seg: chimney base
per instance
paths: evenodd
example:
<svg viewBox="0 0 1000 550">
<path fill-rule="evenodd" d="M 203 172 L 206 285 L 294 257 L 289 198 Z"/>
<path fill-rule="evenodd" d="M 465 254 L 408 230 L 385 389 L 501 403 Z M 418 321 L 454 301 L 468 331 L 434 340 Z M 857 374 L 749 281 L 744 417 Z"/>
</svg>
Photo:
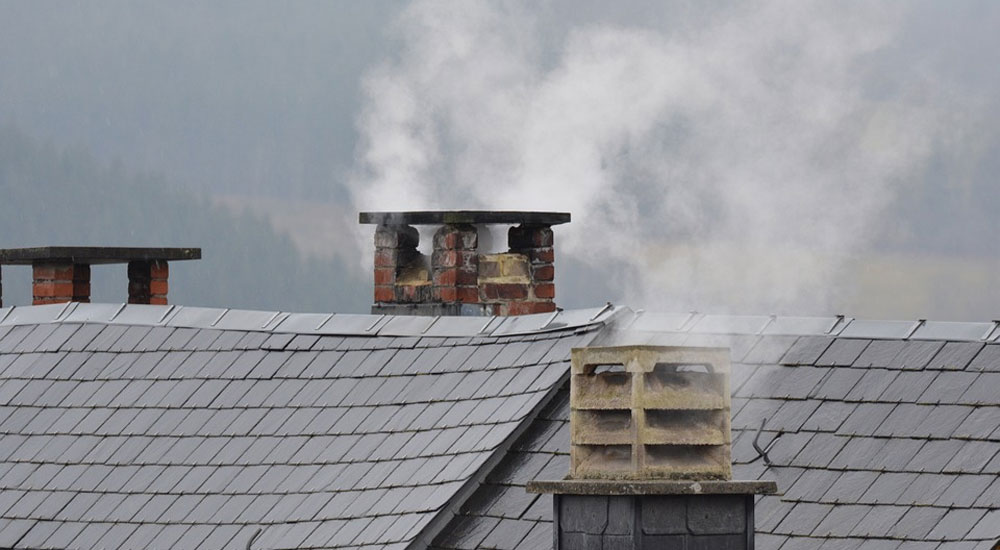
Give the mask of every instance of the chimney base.
<svg viewBox="0 0 1000 550">
<path fill-rule="evenodd" d="M 756 494 L 770 494 L 776 491 L 775 482 L 743 481 L 708 481 L 702 482 L 562 480 L 529 482 L 529 492 L 554 494 L 554 549 L 561 550 L 678 548 L 749 550 L 754 549 L 754 507 Z"/>
</svg>

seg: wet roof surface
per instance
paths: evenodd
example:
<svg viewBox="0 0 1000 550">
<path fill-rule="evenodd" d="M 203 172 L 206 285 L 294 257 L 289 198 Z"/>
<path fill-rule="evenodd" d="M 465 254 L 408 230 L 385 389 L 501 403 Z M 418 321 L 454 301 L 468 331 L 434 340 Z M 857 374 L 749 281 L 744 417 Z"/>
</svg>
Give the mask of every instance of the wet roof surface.
<svg viewBox="0 0 1000 550">
<path fill-rule="evenodd" d="M 96 304 L 0 309 L 0 547 L 55 548 L 242 548 L 259 527 L 264 528 L 254 548 L 331 547 L 552 548 L 551 496 L 524 492 L 529 479 L 561 479 L 569 470 L 568 350 L 588 342 L 731 347 L 734 477 L 775 480 L 782 494 L 757 500 L 757 548 L 791 550 L 799 548 L 988 549 L 1000 536 L 1000 350 L 995 323 L 876 322 L 853 319 L 645 314 L 605 308 L 511 318 L 441 318 L 313 314 Z M 758 433 L 768 464 L 751 445 Z M 624 322 L 601 328 L 612 317 Z"/>
<path fill-rule="evenodd" d="M 260 330 L 270 321 L 252 312 L 229 313 L 214 323 L 224 329 L 64 321 L 0 326 L 0 548 L 243 548 L 260 526 L 255 548 L 402 547 L 433 530 L 435 517 L 457 501 L 467 483 L 475 485 L 485 466 L 565 378 L 570 347 L 584 345 L 593 336 L 583 327 L 521 336 L 415 337 L 289 333 Z M 98 305 L 75 309 L 78 316 L 103 313 Z M 35 308 L 20 308 L 24 314 L 41 314 Z"/>
<path fill-rule="evenodd" d="M 1000 345 L 980 342 L 771 335 L 758 328 L 751 333 L 629 333 L 610 338 L 620 343 L 708 346 L 731 345 L 734 479 L 775 480 L 782 495 L 758 497 L 756 514 L 757 549 L 778 550 L 829 548 L 910 550 L 927 549 L 992 549 L 1000 535 Z M 552 548 L 552 496 L 525 494 L 524 485 L 530 479 L 561 479 L 569 470 L 569 393 L 567 384 L 553 404 L 543 412 L 449 527 L 435 543 L 435 548 Z M 751 443 L 758 434 L 769 463 L 755 451 Z M 497 544 L 506 532 L 519 542 Z"/>
</svg>

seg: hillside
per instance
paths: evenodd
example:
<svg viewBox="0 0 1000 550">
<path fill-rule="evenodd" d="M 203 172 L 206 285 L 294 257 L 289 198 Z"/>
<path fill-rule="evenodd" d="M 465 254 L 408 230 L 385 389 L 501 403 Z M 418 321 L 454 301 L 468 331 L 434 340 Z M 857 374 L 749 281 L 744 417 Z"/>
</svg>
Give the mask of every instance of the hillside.
<svg viewBox="0 0 1000 550">
<path fill-rule="evenodd" d="M 204 260 L 172 265 L 170 298 L 173 302 L 195 305 L 306 311 L 365 311 L 369 305 L 367 293 L 359 295 L 357 287 L 364 284 L 336 258 L 307 258 L 294 247 L 288 237 L 275 231 L 266 219 L 247 213 L 236 214 L 179 189 L 183 187 L 155 176 L 133 174 L 119 162 L 112 166 L 102 165 L 84 150 L 62 150 L 51 144 L 40 143 L 13 126 L 0 126 L 0 248 L 49 245 L 202 246 Z M 122 265 L 94 269 L 93 294 L 95 301 L 121 301 L 125 294 L 125 277 Z M 6 267 L 3 274 L 5 304 L 24 304 L 30 302 L 30 269 Z"/>
</svg>

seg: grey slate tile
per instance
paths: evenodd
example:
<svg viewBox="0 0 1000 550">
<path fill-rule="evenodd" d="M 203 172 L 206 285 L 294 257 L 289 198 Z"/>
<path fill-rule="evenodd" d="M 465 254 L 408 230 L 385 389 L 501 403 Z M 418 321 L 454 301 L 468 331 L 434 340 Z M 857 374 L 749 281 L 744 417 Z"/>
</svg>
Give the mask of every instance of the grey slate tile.
<svg viewBox="0 0 1000 550">
<path fill-rule="evenodd" d="M 888 504 L 903 503 L 900 499 L 903 494 L 907 489 L 917 478 L 918 474 L 910 473 L 888 472 L 882 472 L 860 496 L 856 501 L 860 503 L 877 504 Z"/>
<path fill-rule="evenodd" d="M 892 550 L 899 546 L 899 541 L 885 540 L 890 530 L 910 508 L 899 506 L 877 506 L 868 514 L 850 531 L 850 535 L 865 539 L 866 548 L 880 548 L 884 550 Z M 883 540 L 870 540 L 876 537 Z"/>
<path fill-rule="evenodd" d="M 923 539 L 940 521 L 947 511 L 947 509 L 926 507 L 913 507 L 908 510 L 906 514 L 890 529 L 890 535 L 894 537 L 915 539 L 918 540 Z"/>
<path fill-rule="evenodd" d="M 848 442 L 850 438 L 824 433 L 820 433 L 814 435 L 809 441 L 795 457 L 791 463 L 796 466 L 815 468 L 824 468 L 830 465 L 830 463 L 838 454 Z"/>
<path fill-rule="evenodd" d="M 853 366 L 858 367 L 871 367 L 886 368 L 891 364 L 893 359 L 904 349 L 905 342 L 898 340 L 875 340 L 870 344 L 858 358 L 854 361 Z"/>
<path fill-rule="evenodd" d="M 899 376 L 899 372 L 890 370 L 880 369 L 868 369 L 861 379 L 847 395 L 845 398 L 848 401 L 876 401 L 883 393 L 894 381 Z"/>
<path fill-rule="evenodd" d="M 987 512 L 976 525 L 968 534 L 968 538 L 972 539 L 981 540 L 985 539 L 992 541 L 1000 538 L 1000 510 L 996 509 Z"/>
<path fill-rule="evenodd" d="M 950 405 L 939 405 L 928 407 L 930 411 L 920 424 L 914 427 L 911 432 L 911 436 L 918 437 L 949 438 L 971 413 L 972 409 L 964 406 Z"/>
<path fill-rule="evenodd" d="M 961 403 L 974 405 L 979 404 L 997 404 L 997 395 L 995 389 L 1000 386 L 1000 372 L 984 372 L 976 380 L 963 394 L 959 401 Z"/>
<path fill-rule="evenodd" d="M 917 370 L 925 368 L 939 351 L 942 349 L 945 343 L 941 341 L 907 341 L 898 355 L 892 361 L 888 368 Z"/>
<path fill-rule="evenodd" d="M 962 540 L 982 518 L 985 514 L 985 510 L 967 509 L 951 509 L 930 532 L 927 537 L 931 539 L 958 540 Z"/>
<path fill-rule="evenodd" d="M 842 400 L 851 392 L 866 373 L 866 370 L 859 369 L 841 368 L 830 369 L 824 380 L 819 383 L 810 397 L 833 400 Z"/>
<path fill-rule="evenodd" d="M 934 440 L 932 441 L 927 441 L 921 449 L 908 464 L 906 468 L 908 471 L 927 472 L 939 472 L 943 471 L 945 467 L 959 451 L 965 442 L 956 440 Z"/>
<path fill-rule="evenodd" d="M 964 370 L 980 351 L 985 346 L 981 343 L 971 342 L 947 342 L 927 366 L 928 369 L 954 370 Z"/>
<path fill-rule="evenodd" d="M 923 393 L 919 399 L 920 402 L 935 403 L 956 403 L 965 392 L 975 381 L 978 376 L 976 373 L 958 371 L 954 372 L 940 372 L 933 382 Z"/>
<path fill-rule="evenodd" d="M 967 366 L 965 370 L 974 371 L 990 371 L 994 372 L 1000 370 L 1000 344 L 988 344 L 982 348 Z"/>
<path fill-rule="evenodd" d="M 811 534 L 814 529 L 821 523 L 834 507 L 828 504 L 798 503 L 797 502 L 785 518 L 774 530 L 777 533 L 806 535 Z"/>
<path fill-rule="evenodd" d="M 924 441 L 919 439 L 899 438 L 885 440 L 884 445 L 875 452 L 865 466 L 865 468 L 878 471 L 901 471 L 923 446 Z"/>
<path fill-rule="evenodd" d="M 861 505 L 842 505 L 834 507 L 822 522 L 814 529 L 813 534 L 820 537 L 829 536 L 847 536 L 863 518 L 872 513 L 874 507 Z"/>
<path fill-rule="evenodd" d="M 886 436 L 890 437 L 897 436 L 901 437 L 913 434 L 915 430 L 919 427 L 935 407 L 903 403 L 896 406 L 889 415 L 877 428 L 873 434 L 877 436 Z"/>
<path fill-rule="evenodd" d="M 935 501 L 935 505 L 951 507 L 971 507 L 984 492 L 996 476 L 984 475 L 957 475 L 952 478 L 952 483 L 941 493 L 939 498 Z"/>
<path fill-rule="evenodd" d="M 968 473 L 977 473 L 982 472 L 991 459 L 1000 452 L 1000 442 L 990 441 L 968 441 L 963 444 L 959 451 L 944 468 L 945 472 Z"/>
<path fill-rule="evenodd" d="M 871 341 L 866 339 L 840 338 L 836 338 L 815 362 L 816 366 L 849 366 L 854 363 Z"/>
<path fill-rule="evenodd" d="M 860 403 L 848 417 L 837 431 L 838 434 L 851 435 L 872 435 L 878 427 L 892 411 L 897 406 L 892 404 L 870 403 Z"/>
</svg>

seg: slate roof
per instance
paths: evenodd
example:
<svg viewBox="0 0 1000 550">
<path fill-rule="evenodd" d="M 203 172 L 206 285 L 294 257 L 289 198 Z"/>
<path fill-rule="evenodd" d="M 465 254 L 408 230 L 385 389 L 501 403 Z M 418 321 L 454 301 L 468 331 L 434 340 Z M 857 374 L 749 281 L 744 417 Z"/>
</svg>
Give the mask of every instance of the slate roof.
<svg viewBox="0 0 1000 550">
<path fill-rule="evenodd" d="M 758 498 L 756 514 L 757 548 L 766 550 L 831 549 L 941 550 L 992 549 L 1000 538 L 1000 332 L 996 323 L 871 322 L 839 318 L 790 318 L 639 314 L 631 324 L 603 334 L 599 343 L 731 346 L 734 479 L 775 479 L 783 495 Z M 546 408 L 434 544 L 437 549 L 500 548 L 537 549 L 552 548 L 551 496 L 527 494 L 523 489 L 529 479 L 561 479 L 569 470 L 568 384 Z M 767 464 L 751 445 L 763 421 L 758 442 L 768 452 Z"/>
<path fill-rule="evenodd" d="M 147 306 L 72 305 L 0 310 L 0 496 L 0 548 L 243 548 L 261 527 L 254 548 L 403 548 L 443 528 L 436 519 L 475 488 L 510 443 L 566 378 L 569 348 L 586 344 L 594 335 L 599 312 L 514 319 L 439 319 L 368 316 L 318 316 Z"/>
<path fill-rule="evenodd" d="M 733 454 L 735 478 L 776 480 L 783 495 L 758 500 L 757 548 L 989 549 L 1000 536 L 1000 326 L 996 323 L 873 322 L 854 319 L 651 314 L 611 308 L 497 319 L 294 314 L 166 307 L 96 304 L 0 308 L 0 548 L 243 548 L 260 526 L 253 548 L 363 547 L 385 548 L 552 548 L 551 497 L 523 491 L 529 479 L 561 479 L 568 471 L 568 352 L 571 347 L 599 343 L 730 346 L 733 360 Z M 751 445 L 763 420 L 759 443 L 767 449 L 768 464 Z"/>
</svg>

